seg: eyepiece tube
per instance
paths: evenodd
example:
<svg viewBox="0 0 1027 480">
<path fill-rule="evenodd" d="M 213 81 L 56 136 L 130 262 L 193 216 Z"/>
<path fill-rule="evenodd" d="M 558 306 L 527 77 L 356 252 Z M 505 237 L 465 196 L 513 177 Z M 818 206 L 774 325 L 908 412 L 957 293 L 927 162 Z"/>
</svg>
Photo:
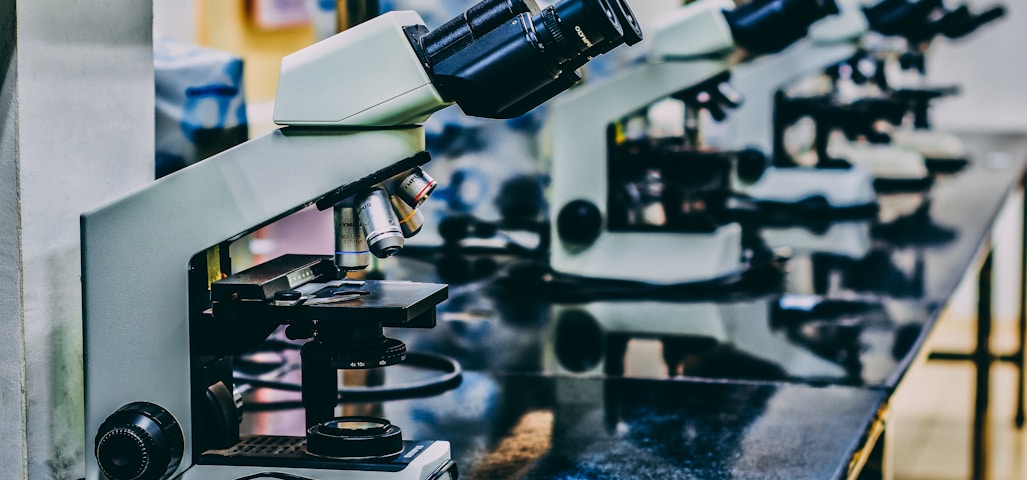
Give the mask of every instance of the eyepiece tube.
<svg viewBox="0 0 1027 480">
<path fill-rule="evenodd" d="M 908 0 L 884 0 L 878 3 L 863 9 L 870 29 L 883 35 L 898 35 L 905 36 L 918 34 L 925 29 L 931 12 L 941 7 L 941 2 L 930 0 L 922 0 L 914 3 Z"/>
<path fill-rule="evenodd" d="M 370 254 L 356 210 L 352 205 L 335 205 L 334 210 L 335 236 L 335 262 L 338 268 L 345 271 L 361 270 L 367 267 L 370 261 Z"/>
<path fill-rule="evenodd" d="M 941 24 L 941 33 L 951 39 L 956 39 L 964 37 L 974 32 L 981 27 L 998 19 L 1004 16 L 1006 12 L 1005 7 L 1000 5 L 992 7 L 980 14 L 975 14 L 970 11 L 968 6 L 964 5 L 948 13 L 940 20 Z"/>
<path fill-rule="evenodd" d="M 538 14 L 540 10 L 535 0 L 485 0 L 471 7 L 461 15 L 454 18 L 424 35 L 422 42 L 426 55 L 433 61 L 437 62 L 486 34 L 493 29 L 523 13 L 527 13 L 533 15 Z"/>
<path fill-rule="evenodd" d="M 643 39 L 643 33 L 640 25 L 627 3 L 623 0 L 609 0 L 609 4 L 622 29 L 622 35 L 615 38 L 609 38 L 593 46 L 565 63 L 562 67 L 565 73 L 581 67 L 590 60 L 599 55 L 606 53 L 622 44 L 630 46 L 637 44 Z"/>
<path fill-rule="evenodd" d="M 386 258 L 394 255 L 402 249 L 404 242 L 404 237 L 397 218 L 385 189 L 381 187 L 375 187 L 362 196 L 357 198 L 357 211 L 359 220 L 366 235 L 366 241 L 371 253 L 380 258 Z"/>
<path fill-rule="evenodd" d="M 608 0 L 578 0 L 576 1 L 565 1 L 558 3 L 535 18 L 536 28 L 538 28 L 538 20 L 541 16 L 543 26 L 547 30 L 552 29 L 555 43 L 562 48 L 563 38 L 569 41 L 567 58 L 559 62 L 563 63 L 607 40 L 617 40 L 623 37 L 623 29 L 617 16 Z M 555 16 L 556 26 L 549 23 L 554 21 Z M 546 15 L 549 11 L 553 15 Z"/>
<path fill-rule="evenodd" d="M 600 53 L 624 42 L 624 31 L 619 19 L 622 8 L 616 8 L 607 0 L 564 0 L 533 15 L 522 13 L 431 66 L 435 86 L 444 97 L 455 102 L 468 115 L 490 118 L 510 118 L 501 113 L 530 95 L 542 89 L 589 57 L 592 49 Z M 432 40 L 428 34 L 421 38 L 425 51 L 429 50 L 428 42 Z"/>
<path fill-rule="evenodd" d="M 827 16 L 839 13 L 839 7 L 834 0 L 757 0 L 724 13 L 736 44 L 755 54 L 763 54 L 779 52 L 805 36 L 813 23 Z"/>
<path fill-rule="evenodd" d="M 635 45 L 643 40 L 643 34 L 640 23 L 625 0 L 610 0 L 610 4 L 622 27 L 623 33 L 623 43 L 629 46 Z"/>
</svg>

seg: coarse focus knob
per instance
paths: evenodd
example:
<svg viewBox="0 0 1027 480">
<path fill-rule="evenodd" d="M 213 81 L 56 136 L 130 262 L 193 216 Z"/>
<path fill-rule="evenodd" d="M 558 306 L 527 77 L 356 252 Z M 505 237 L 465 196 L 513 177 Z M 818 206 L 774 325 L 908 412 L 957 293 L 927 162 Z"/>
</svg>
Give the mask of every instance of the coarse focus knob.
<svg viewBox="0 0 1027 480">
<path fill-rule="evenodd" d="M 754 183 L 760 179 L 768 167 L 770 162 L 766 155 L 760 150 L 756 148 L 747 148 L 736 152 L 736 172 L 739 180 L 748 183 Z"/>
<path fill-rule="evenodd" d="M 170 477 L 180 463 L 184 447 L 183 434 L 179 425 L 172 415 L 164 409 L 154 404 L 143 402 L 137 402 L 123 406 L 105 420 L 101 425 L 94 440 L 94 453 L 101 471 L 110 480 L 164 480 Z"/>
<path fill-rule="evenodd" d="M 603 222 L 602 214 L 597 206 L 589 201 L 578 199 L 570 202 L 560 209 L 557 219 L 557 233 L 562 241 L 577 246 L 589 246 L 600 236 Z"/>
</svg>

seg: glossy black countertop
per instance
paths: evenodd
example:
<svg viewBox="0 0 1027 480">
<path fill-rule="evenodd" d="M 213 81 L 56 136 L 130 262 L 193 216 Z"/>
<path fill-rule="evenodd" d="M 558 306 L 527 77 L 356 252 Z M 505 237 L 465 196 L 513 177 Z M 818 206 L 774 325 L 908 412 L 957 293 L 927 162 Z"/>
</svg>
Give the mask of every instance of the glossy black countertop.
<svg viewBox="0 0 1027 480">
<path fill-rule="evenodd" d="M 899 383 L 965 272 L 972 271 L 1001 207 L 1020 180 L 1027 162 L 1027 141 L 1022 136 L 969 138 L 975 163 L 955 175 L 939 177 L 929 194 L 885 196 L 878 218 L 802 229 L 762 228 L 759 233 L 767 244 L 787 253 L 782 279 L 776 288 L 734 292 L 709 299 L 671 300 L 667 298 L 560 303 L 495 285 L 495 277 L 450 285 L 449 299 L 438 307 L 438 325 L 433 329 L 391 329 L 388 334 L 406 341 L 410 351 L 445 354 L 459 361 L 465 371 L 459 387 L 433 396 L 373 403 L 343 403 L 343 415 L 379 415 L 402 427 L 406 439 L 447 440 L 464 479 L 569 479 L 675 478 L 732 479 L 847 478 L 877 427 L 891 391 Z M 258 389 L 247 394 L 243 430 L 248 433 L 302 435 L 304 422 L 297 393 Z M 406 365 L 346 375 L 352 384 L 400 384 L 429 373 Z M 405 280 L 440 281 L 433 263 L 407 259 L 389 264 L 387 272 Z M 293 369 L 280 380 L 296 382 L 300 373 Z M 287 351 L 288 363 L 295 369 L 297 353 Z"/>
<path fill-rule="evenodd" d="M 343 404 L 343 414 L 383 416 L 402 428 L 404 439 L 448 440 L 462 479 L 744 479 L 847 478 L 854 456 L 863 448 L 866 433 L 872 431 L 886 396 L 884 392 L 844 387 L 821 387 L 755 382 L 673 381 L 621 378 L 579 378 L 466 372 L 459 388 L 432 397 L 367 404 Z M 303 410 L 275 410 L 271 412 L 248 411 L 242 429 L 257 434 L 303 435 Z M 299 399 L 295 394 L 264 391 L 248 398 L 249 407 L 259 409 L 256 403 Z M 418 375 L 394 366 L 388 382 L 404 382 L 403 376 Z"/>
<path fill-rule="evenodd" d="M 883 195 L 876 218 L 813 225 L 758 228 L 765 244 L 788 256 L 783 263 L 783 280 L 773 287 L 756 292 L 742 289 L 707 299 L 623 299 L 568 303 L 538 299 L 535 293 L 497 287 L 491 278 L 468 283 L 450 283 L 450 299 L 439 307 L 439 324 L 434 330 L 394 330 L 390 333 L 406 342 L 411 350 L 443 353 L 459 360 L 465 369 L 578 376 L 622 375 L 647 378 L 694 377 L 894 388 L 905 373 L 951 295 L 974 262 L 1009 194 L 1018 186 L 1027 160 L 1027 138 L 994 135 L 966 138 L 974 162 L 959 173 L 939 176 L 928 193 Z M 405 259 L 392 267 L 400 278 L 440 282 L 433 264 Z"/>
</svg>

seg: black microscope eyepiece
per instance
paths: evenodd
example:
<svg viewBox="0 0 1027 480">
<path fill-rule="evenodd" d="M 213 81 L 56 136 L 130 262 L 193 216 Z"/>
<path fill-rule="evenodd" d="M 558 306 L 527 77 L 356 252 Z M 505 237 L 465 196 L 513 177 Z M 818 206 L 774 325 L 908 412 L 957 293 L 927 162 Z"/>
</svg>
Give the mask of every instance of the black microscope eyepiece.
<svg viewBox="0 0 1027 480">
<path fill-rule="evenodd" d="M 956 39 L 964 37 L 974 32 L 981 27 L 1005 16 L 1006 10 L 1003 5 L 996 5 L 980 13 L 972 13 L 967 5 L 963 5 L 947 13 L 939 20 L 939 30 L 941 34 L 950 39 Z"/>
<path fill-rule="evenodd" d="M 756 0 L 724 13 L 736 44 L 753 54 L 763 54 L 779 52 L 807 35 L 810 25 L 827 16 L 838 14 L 840 10 L 835 0 Z"/>
<path fill-rule="evenodd" d="M 973 13 L 967 5 L 962 5 L 954 9 L 948 9 L 941 0 L 885 0 L 863 9 L 871 30 L 884 35 L 902 37 L 913 43 L 927 42 L 940 35 L 954 39 L 963 37 L 975 31 L 984 25 L 1005 16 L 1005 6 L 996 5 L 980 13 Z"/>
<path fill-rule="evenodd" d="M 517 15 L 524 13 L 535 15 L 539 13 L 540 9 L 534 0 L 486 0 L 472 6 L 462 15 L 456 17 L 424 35 L 421 40 L 425 53 L 433 63 L 458 51 L 505 22 L 513 20 Z"/>
<path fill-rule="evenodd" d="M 423 32 L 413 40 L 439 93 L 446 99 L 454 102 L 468 115 L 490 118 L 510 118 L 523 114 L 571 86 L 578 78 L 573 72 L 592 58 L 625 43 L 638 43 L 642 35 L 637 21 L 624 0 L 565 0 L 539 11 L 533 0 L 486 0 L 432 32 Z"/>
</svg>

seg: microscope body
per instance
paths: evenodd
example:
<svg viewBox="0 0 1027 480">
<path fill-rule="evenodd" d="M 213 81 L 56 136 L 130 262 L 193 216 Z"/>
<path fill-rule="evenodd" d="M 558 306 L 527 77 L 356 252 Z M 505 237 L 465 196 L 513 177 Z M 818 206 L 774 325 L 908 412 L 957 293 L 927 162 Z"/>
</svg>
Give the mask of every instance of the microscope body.
<svg viewBox="0 0 1027 480">
<path fill-rule="evenodd" d="M 639 231 L 611 231 L 607 222 L 610 208 L 610 161 L 612 146 L 609 137 L 611 123 L 657 101 L 728 70 L 733 62 L 728 57 L 735 44 L 722 12 L 733 7 L 731 1 L 705 0 L 675 10 L 653 34 L 652 56 L 644 63 L 620 70 L 611 77 L 588 83 L 565 94 L 551 105 L 549 120 L 552 142 L 552 183 L 551 203 L 554 215 L 550 264 L 557 271 L 588 277 L 624 279 L 660 283 L 679 283 L 720 278 L 738 273 L 742 268 L 741 227 L 736 224 L 724 225 L 709 233 L 686 233 Z M 602 221 L 569 228 L 584 237 L 584 243 L 561 234 L 560 212 L 586 203 Z M 653 252 L 675 252 L 655 259 Z"/>
<path fill-rule="evenodd" d="M 729 68 L 723 59 L 685 62 L 651 62 L 620 72 L 613 77 L 586 85 L 568 93 L 552 106 L 549 119 L 552 137 L 552 190 L 551 203 L 555 217 L 552 235 L 551 266 L 558 271 L 588 277 L 615 278 L 662 283 L 679 283 L 720 278 L 738 273 L 742 268 L 741 227 L 736 224 L 726 224 L 709 233 L 687 233 L 640 231 L 611 231 L 606 223 L 610 209 L 610 159 L 612 146 L 607 138 L 611 121 L 674 93 L 683 87 L 711 77 Z M 603 220 L 600 224 L 568 225 L 561 234 L 561 212 L 587 202 Z M 585 238 L 585 247 L 568 235 L 566 229 Z M 654 257 L 654 252 L 673 252 L 673 255 Z"/>
<path fill-rule="evenodd" d="M 670 97 L 681 100 L 689 106 L 691 90 L 709 83 L 712 87 L 698 98 L 722 98 L 697 103 L 723 117 L 723 107 L 736 104 L 719 80 L 740 62 L 762 54 L 780 52 L 807 34 L 811 24 L 838 11 L 835 1 L 771 0 L 753 2 L 736 8 L 732 1 L 701 0 L 668 12 L 655 27 L 647 60 L 566 94 L 552 106 L 550 117 L 552 144 L 552 232 L 551 267 L 560 272 L 584 277 L 624 279 L 661 284 L 689 283 L 729 279 L 745 271 L 740 225 L 715 219 L 694 224 L 669 220 L 683 211 L 685 217 L 721 208 L 708 202 L 722 197 L 694 199 L 687 190 L 694 188 L 731 190 L 731 173 L 708 167 L 709 184 L 696 186 L 697 180 L 684 181 L 675 189 L 659 187 L 672 171 L 683 178 L 681 163 L 699 164 L 719 161 L 688 135 L 694 116 L 685 119 L 685 138 L 694 150 L 692 157 L 681 155 L 680 162 L 639 158 L 626 170 L 648 168 L 639 182 L 625 177 L 617 149 L 633 138 L 631 132 L 620 131 L 618 123 Z M 640 213 L 641 221 L 622 220 L 620 200 L 638 197 L 635 191 L 650 188 L 654 191 L 644 195 L 660 198 L 665 215 Z M 654 260 L 652 252 L 675 252 Z"/>
<path fill-rule="evenodd" d="M 241 405 L 235 397 L 231 357 L 267 338 L 277 325 L 260 320 L 229 323 L 225 317 L 200 311 L 211 306 L 213 286 L 231 273 L 227 245 L 261 227 L 316 203 L 333 203 L 372 189 L 377 184 L 413 171 L 426 161 L 423 127 L 411 124 L 448 105 L 436 93 L 400 26 L 421 24 L 418 14 L 399 11 L 371 20 L 348 35 L 340 35 L 285 58 L 274 120 L 289 126 L 249 141 L 168 176 L 81 216 L 86 388 L 86 426 L 88 446 L 87 479 L 210 480 L 296 476 L 315 479 L 446 478 L 443 469 L 451 465 L 448 441 L 403 442 L 403 455 L 391 461 L 357 462 L 310 456 L 304 437 L 240 436 Z M 380 61 L 395 75 L 372 75 L 365 84 L 347 77 Z M 301 288 L 310 280 L 309 269 L 288 273 L 285 290 Z M 257 308 L 270 308 L 275 303 L 250 301 Z M 432 312 L 440 298 L 427 301 Z M 375 301 L 390 301 L 382 294 Z"/>
<path fill-rule="evenodd" d="M 284 58 L 274 114 L 274 121 L 280 124 L 318 126 L 382 126 L 421 123 L 433 113 L 452 104 L 442 98 L 410 44 L 407 27 L 424 23 L 419 15 L 410 11 L 387 12 L 347 30 L 345 35 L 336 35 Z M 379 71 L 384 74 L 353 78 L 354 71 Z M 338 88 L 344 83 L 346 88 Z"/>
<path fill-rule="evenodd" d="M 868 95 L 897 97 L 911 102 L 909 119 L 894 129 L 890 145 L 847 145 L 843 141 L 839 147 L 857 163 L 861 162 L 876 172 L 879 177 L 888 180 L 928 178 L 931 173 L 946 173 L 960 170 L 968 161 L 966 148 L 957 136 L 933 129 L 929 119 L 929 107 L 932 100 L 957 93 L 959 88 L 939 88 L 929 85 L 926 74 L 925 56 L 931 43 L 938 37 L 957 39 L 970 35 L 981 27 L 1004 16 L 1005 8 L 999 4 L 980 11 L 972 11 L 966 3 L 953 8 L 941 1 L 886 0 L 868 6 L 864 9 L 871 32 L 864 38 L 864 47 L 871 59 L 875 61 L 877 70 L 866 88 L 854 89 Z"/>
<path fill-rule="evenodd" d="M 755 147 L 767 152 L 773 148 L 772 131 L 765 127 L 773 121 L 774 95 L 776 91 L 809 76 L 821 73 L 825 67 L 844 61 L 856 53 L 861 39 L 867 30 L 867 22 L 860 7 L 864 0 L 838 0 L 840 11 L 838 15 L 825 18 L 811 26 L 809 36 L 771 58 L 759 58 L 732 68 L 732 83 L 747 96 L 745 105 L 734 112 L 725 127 L 725 136 L 728 148 L 744 148 Z"/>
<path fill-rule="evenodd" d="M 87 480 L 231 480 L 264 478 L 453 480 L 457 475 L 448 442 L 403 440 L 400 428 L 379 417 L 338 416 L 338 370 L 386 367 L 406 360 L 406 345 L 384 335 L 384 327 L 430 328 L 435 326 L 435 306 L 447 297 L 446 285 L 345 279 L 346 272 L 366 268 L 371 254 L 383 258 L 396 254 L 424 221 L 416 210 L 438 184 L 419 167 L 428 161 L 423 127 L 414 124 L 454 102 L 471 115 L 506 119 L 531 109 L 567 88 L 576 68 L 622 44 L 641 42 L 641 32 L 626 3 L 595 0 L 565 0 L 541 10 L 532 0 L 485 0 L 432 32 L 414 12 L 391 12 L 284 58 L 273 119 L 284 127 L 177 172 L 81 216 L 86 403 Z M 239 431 L 243 408 L 235 386 L 234 358 L 256 347 L 282 327 L 288 340 L 302 340 L 300 398 L 306 421 L 304 436 L 246 435 Z M 336 251 L 334 256 L 286 255 L 234 274 L 227 246 L 259 228 L 311 205 L 335 209 Z"/>
<path fill-rule="evenodd" d="M 811 27 L 808 37 L 772 58 L 763 58 L 739 65 L 733 69 L 732 81 L 737 88 L 746 93 L 746 104 L 732 114 L 731 121 L 726 123 L 724 136 L 727 148 L 757 148 L 765 152 L 772 152 L 775 148 L 774 130 L 766 127 L 774 122 L 775 95 L 777 91 L 810 75 L 819 74 L 825 67 L 846 60 L 858 50 L 861 37 L 866 32 L 867 24 L 862 11 L 863 0 L 839 0 L 840 14 L 824 19 Z M 821 198 L 826 210 L 870 210 L 876 201 L 872 175 L 863 168 L 825 169 L 771 165 L 757 181 L 739 186 L 740 192 L 771 208 L 781 207 L 786 208 Z"/>
<path fill-rule="evenodd" d="M 225 480 L 262 472 L 286 472 L 318 479 L 380 478 L 386 472 L 362 472 L 358 478 L 351 473 L 313 469 L 301 472 L 281 468 L 194 464 L 203 452 L 196 451 L 197 405 L 194 401 L 194 374 L 187 272 L 192 258 L 304 207 L 343 186 L 376 176 L 393 176 L 413 167 L 403 162 L 424 149 L 422 126 L 373 130 L 306 130 L 290 127 L 250 141 L 173 174 L 81 217 L 86 386 L 86 427 L 89 451 L 96 448 L 93 437 L 107 418 L 123 406 L 139 402 L 159 406 L 175 423 L 182 440 L 177 467 L 173 461 L 167 478 Z M 434 442 L 419 454 L 403 478 L 424 479 L 449 458 L 447 442 Z M 95 457 L 88 455 L 87 480 L 104 479 Z"/>
</svg>

